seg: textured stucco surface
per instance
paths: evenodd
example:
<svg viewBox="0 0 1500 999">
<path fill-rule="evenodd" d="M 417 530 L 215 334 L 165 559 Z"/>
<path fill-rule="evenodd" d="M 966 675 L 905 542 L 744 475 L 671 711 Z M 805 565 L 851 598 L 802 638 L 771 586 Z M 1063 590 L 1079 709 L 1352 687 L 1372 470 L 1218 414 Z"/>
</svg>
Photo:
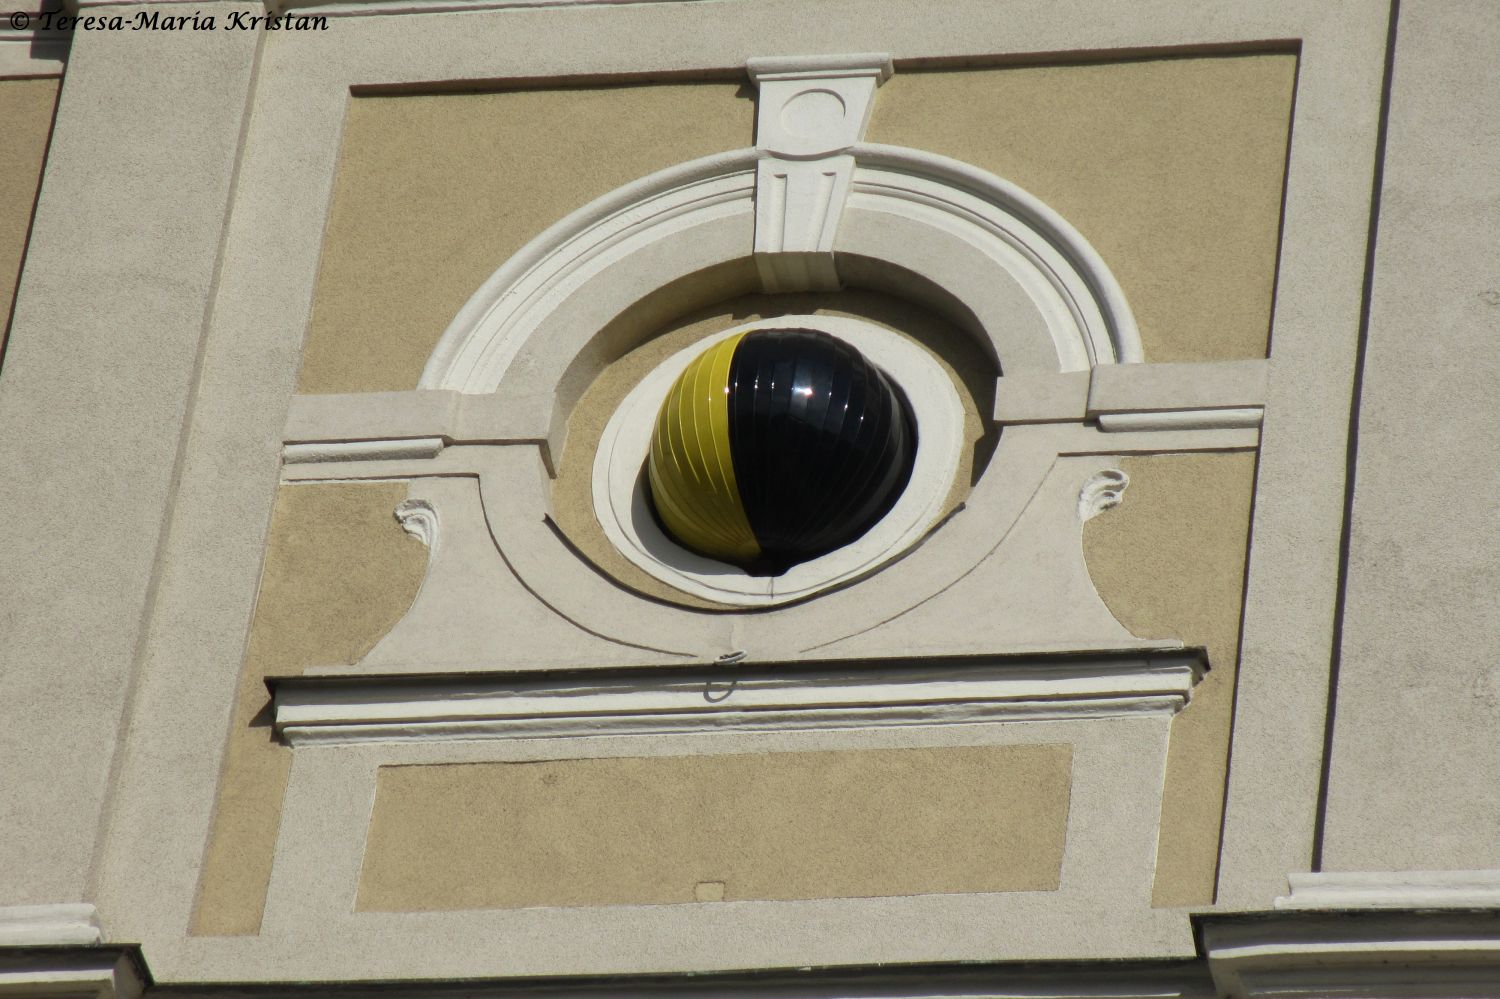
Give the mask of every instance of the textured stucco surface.
<svg viewBox="0 0 1500 999">
<path fill-rule="evenodd" d="M 1190 704 L 1173 720 L 1163 799 L 1153 904 L 1159 906 L 1203 905 L 1213 902 L 1237 664 L 1246 554 L 1256 459 L 1250 452 L 1127 457 L 1119 463 L 1130 479 L 1121 504 L 1086 523 L 1083 541 L 1090 574 L 1101 597 L 1118 619 L 1140 637 L 1173 638 L 1207 649 L 1211 670 L 1194 690 Z"/>
<path fill-rule="evenodd" d="M 4 133 L 4 142 L 0 142 L 0 190 L 5 194 L 0 200 L 0 361 L 3 357 L 15 287 L 20 275 L 36 192 L 39 184 L 60 80 L 43 78 L 0 80 L 0 126 Z"/>
<path fill-rule="evenodd" d="M 853 290 L 831 294 L 745 295 L 684 315 L 654 333 L 643 343 L 603 368 L 570 414 L 565 446 L 553 492 L 553 511 L 561 530 L 596 566 L 640 592 L 689 606 L 718 606 L 680 592 L 643 572 L 622 556 L 606 538 L 595 516 L 592 497 L 592 472 L 600 436 L 621 400 L 655 365 L 694 342 L 743 323 L 784 314 L 821 314 L 863 318 L 921 343 L 953 379 L 965 411 L 965 443 L 947 509 L 953 509 L 967 493 L 978 468 L 981 473 L 997 441 L 979 414 L 992 412 L 996 372 L 974 340 L 930 311 L 876 292 Z M 610 342 L 638 338 L 642 333 L 605 333 Z"/>
<path fill-rule="evenodd" d="M 752 144 L 754 105 L 747 90 L 737 81 L 525 90 L 498 93 L 353 97 L 350 101 L 299 385 L 307 393 L 414 389 L 427 357 L 454 315 L 487 278 L 530 239 L 577 208 L 625 183 L 679 162 Z"/>
<path fill-rule="evenodd" d="M 291 763 L 291 751 L 273 739 L 265 677 L 298 673 L 310 666 L 357 662 L 407 610 L 425 574 L 428 550 L 399 526 L 392 509 L 407 495 L 405 483 L 382 482 L 283 486 L 277 496 L 258 601 L 236 696 L 217 806 L 191 931 L 197 935 L 254 934 L 260 925 L 284 790 Z"/>
<path fill-rule="evenodd" d="M 983 167 L 1037 195 L 1082 232 L 1116 275 L 1136 316 L 1148 361 L 1195 361 L 1266 357 L 1296 59 L 1287 53 L 1053 66 L 896 73 L 877 95 L 867 140 L 926 149 Z"/>
<path fill-rule="evenodd" d="M 854 897 L 984 891 L 1050 891 L 1059 884 L 1068 808 L 1071 750 L 1063 744 L 568 760 L 382 768 L 360 886 L 358 909 L 393 911 Z"/>
<path fill-rule="evenodd" d="M 175 492 L 180 450 L 214 283 L 255 51 L 252 33 L 79 31 L 71 46 L 0 378 L 0 507 L 21 513 L 26 527 L 0 535 L 0 758 L 5 760 L 0 810 L 0 904 L 76 902 L 88 897 L 103 822 L 115 791 L 122 719 L 134 682 L 164 564 L 159 555 Z M 222 18 L 246 6 L 207 0 L 200 8 Z M 9 126 L 0 125 L 0 148 L 10 142 Z M 30 205 L 34 177 L 19 199 Z"/>
<path fill-rule="evenodd" d="M 1351 519 L 1347 586 L 1322 857 L 1324 870 L 1399 870 L 1500 869 L 1500 668 L 1496 661 L 1496 635 L 1500 633 L 1494 456 L 1500 448 L 1495 388 L 1500 372 L 1494 341 L 1500 325 L 1500 269 L 1496 260 L 1500 227 L 1500 76 L 1494 68 L 1500 37 L 1500 10 L 1456 0 L 1403 0 L 1396 35 L 1390 111 L 1363 382 L 1358 413 L 1358 449 Z"/>
</svg>

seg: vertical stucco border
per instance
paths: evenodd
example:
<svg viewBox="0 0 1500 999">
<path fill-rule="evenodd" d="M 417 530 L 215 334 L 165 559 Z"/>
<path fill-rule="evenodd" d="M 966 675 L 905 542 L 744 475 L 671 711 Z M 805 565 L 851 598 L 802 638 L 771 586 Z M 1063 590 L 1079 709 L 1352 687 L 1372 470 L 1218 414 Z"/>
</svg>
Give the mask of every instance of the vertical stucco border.
<svg viewBox="0 0 1500 999">
<path fill-rule="evenodd" d="M 737 73 L 750 56 L 828 51 L 891 51 L 898 67 L 931 61 L 1035 58 L 1049 52 L 1089 60 L 1160 51 L 1301 47 L 1302 63 L 1289 159 L 1284 232 L 1270 362 L 1270 385 L 1249 566 L 1241 672 L 1221 870 L 1220 905 L 1263 907 L 1284 890 L 1284 876 L 1310 864 L 1343 509 L 1346 441 L 1389 0 L 1315 6 L 1298 0 L 1142 0 L 1125 16 L 1103 19 L 1094 2 L 955 0 L 944 19 L 933 19 L 922 0 L 891 0 L 874 19 L 859 0 L 832 0 L 813 9 L 798 0 L 759 0 L 737 4 L 594 5 L 459 13 L 335 17 L 328 32 L 266 37 L 171 521 L 161 543 L 162 576 L 145 644 L 98 886 L 98 903 L 112 938 L 139 940 L 163 978 L 217 977 L 211 949 L 187 939 L 187 928 L 278 475 L 279 436 L 296 378 L 350 86 L 420 87 L 435 83 L 503 84 L 506 79 Z"/>
</svg>

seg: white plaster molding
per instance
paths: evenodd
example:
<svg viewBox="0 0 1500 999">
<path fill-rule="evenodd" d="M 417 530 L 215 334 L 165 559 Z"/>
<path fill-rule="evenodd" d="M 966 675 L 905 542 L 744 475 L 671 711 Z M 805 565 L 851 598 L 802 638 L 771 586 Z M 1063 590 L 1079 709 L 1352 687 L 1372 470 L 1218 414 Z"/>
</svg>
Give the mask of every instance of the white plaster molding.
<svg viewBox="0 0 1500 999">
<path fill-rule="evenodd" d="M 1098 422 L 1101 429 L 1107 432 L 1246 429 L 1260 427 L 1264 410 L 1260 407 L 1238 408 L 1218 408 L 1141 412 L 1121 412 L 1098 415 Z"/>
<path fill-rule="evenodd" d="M 763 159 L 757 164 L 756 185 L 755 260 L 764 290 L 769 293 L 836 290 L 840 286 L 833 251 L 837 229 L 849 193 L 855 160 L 848 156 L 834 156 L 808 162 L 777 159 Z"/>
<path fill-rule="evenodd" d="M 652 370 L 618 406 L 602 434 L 593 469 L 594 513 L 612 543 L 638 567 L 678 589 L 722 603 L 743 606 L 767 606 L 799 600 L 870 573 L 920 540 L 941 518 L 960 460 L 964 429 L 963 405 L 950 378 L 926 351 L 895 333 L 861 319 L 797 314 L 746 323 L 680 350 Z M 737 567 L 689 552 L 664 534 L 649 509 L 642 472 L 660 405 L 679 375 L 708 345 L 754 329 L 790 327 L 820 330 L 851 344 L 890 377 L 904 396 L 921 431 L 910 479 L 898 500 L 885 517 L 857 540 L 828 554 L 793 567 L 779 576 L 752 576 Z"/>
<path fill-rule="evenodd" d="M 58 904 L 27 905 L 0 907 L 0 946 L 49 945 L 86 945 L 100 943 L 103 938 L 95 906 L 88 903 L 62 903 Z"/>
<path fill-rule="evenodd" d="M 1407 912 L 1374 914 L 1357 919 L 1347 915 L 1298 914 L 1305 918 L 1270 918 L 1259 916 L 1207 921 L 1203 928 L 1204 951 L 1219 994 L 1230 999 L 1324 999 L 1332 995 L 1365 999 L 1434 999 L 1439 996 L 1469 999 L 1500 998 L 1500 922 L 1493 913 L 1452 914 Z"/>
<path fill-rule="evenodd" d="M 1087 522 L 1104 511 L 1119 505 L 1129 481 L 1128 475 L 1121 469 L 1106 469 L 1097 473 L 1086 481 L 1080 491 L 1078 501 L 1078 515 L 1080 522 Z"/>
<path fill-rule="evenodd" d="M 1101 429 L 1110 432 L 1211 431 L 1260 427 L 1267 392 L 1268 362 L 1260 360 L 1189 363 L 1137 363 L 1091 366 L 1087 372 L 1052 372 L 1009 374 L 997 379 L 994 419 L 1007 424 L 1068 422 L 1094 417 Z"/>
<path fill-rule="evenodd" d="M 1375 909 L 1492 908 L 1500 910 L 1500 870 L 1460 870 L 1456 871 L 1356 872 L 1301 872 L 1287 875 L 1292 894 L 1275 899 L 1276 909 Z"/>
<path fill-rule="evenodd" d="M 875 89 L 892 74 L 891 56 L 883 53 L 750 59 L 746 66 L 758 89 L 756 141 L 767 157 L 757 164 L 755 195 L 756 211 L 754 253 L 764 290 L 770 293 L 838 289 L 839 283 L 833 252 L 854 169 L 854 158 L 840 154 L 862 138 L 869 119 Z"/>
<path fill-rule="evenodd" d="M 835 265 L 844 254 L 891 263 L 957 295 L 975 316 L 988 350 L 1007 370 L 1076 371 L 1095 365 L 1142 360 L 1139 337 L 1125 297 L 1103 261 L 1076 230 L 1036 198 L 996 176 L 951 159 L 905 148 L 858 143 L 851 148 L 855 163 L 847 206 L 834 240 Z M 712 264 L 697 236 L 742 217 L 754 218 L 755 181 L 764 150 L 748 149 L 703 158 L 643 178 L 588 204 L 541 234 L 498 269 L 459 311 L 429 358 L 418 387 L 476 394 L 496 392 L 533 336 L 545 336 L 550 349 L 517 368 L 513 389 L 532 399 L 555 389 L 567 364 L 587 347 L 597 329 L 547 328 L 548 319 L 580 294 L 588 295 L 594 313 L 616 315 L 652 288 Z M 590 279 L 637 259 L 651 278 L 638 273 L 615 289 Z M 913 247 L 912 235 L 926 235 L 941 248 Z M 739 256 L 754 254 L 753 235 Z"/>
<path fill-rule="evenodd" d="M 492 395 L 467 395 L 450 391 L 417 390 L 383 392 L 293 395 L 283 433 L 283 442 L 299 444 L 379 440 L 407 440 L 440 438 L 449 443 L 540 443 L 546 440 L 549 429 L 545 421 L 545 405 L 504 408 Z"/>
<path fill-rule="evenodd" d="M 1253 451 L 1260 443 L 1260 428 L 1237 428 L 1165 429 L 1110 432 L 1091 424 L 1052 424 L 1060 429 L 1062 453 L 1124 456 L 1136 454 L 1161 454 L 1178 452 Z"/>
<path fill-rule="evenodd" d="M 654 672 L 599 670 L 559 678 L 488 680 L 299 679 L 278 684 L 275 696 L 275 727 L 291 745 L 452 739 L 577 737 L 740 730 L 774 731 L 1051 720 L 1173 714 L 1185 705 L 1202 669 L 1195 653 L 1057 660 L 970 662 L 955 664 L 870 661 L 803 667 L 789 665 Z"/>
<path fill-rule="evenodd" d="M 448 389 L 475 394 L 494 392 L 531 334 L 563 296 L 578 289 L 614 261 L 673 237 L 704 218 L 751 210 L 757 150 L 747 149 L 707 157 L 658 172 L 626 185 L 577 210 L 539 235 L 503 264 L 461 308 L 430 356 L 418 386 L 423 389 Z M 690 244 L 673 248 L 691 253 Z M 637 298 L 651 289 L 636 288 Z"/>
<path fill-rule="evenodd" d="M 752 57 L 746 61 L 746 69 L 756 84 L 773 80 L 787 80 L 832 79 L 840 77 L 862 78 L 874 76 L 878 83 L 884 83 L 893 73 L 893 62 L 888 52 L 862 52 Z"/>
<path fill-rule="evenodd" d="M 961 161 L 905 147 L 860 143 L 853 148 L 857 167 L 849 208 L 863 206 L 898 214 L 979 246 L 981 259 L 967 261 L 968 266 L 985 265 L 986 272 L 1006 274 L 1021 285 L 1044 316 L 1057 351 L 1056 370 L 1075 371 L 1102 364 L 1128 364 L 1144 361 L 1139 333 L 1122 289 L 1099 255 L 1081 234 L 1044 202 L 1010 182 Z M 987 328 L 1004 320 L 997 316 L 980 318 Z M 951 289 L 957 283 L 941 280 L 940 286 Z"/>
<path fill-rule="evenodd" d="M 1196 362 L 1160 362 L 1145 364 L 1124 364 L 1099 368 L 1091 373 L 1087 406 L 1088 415 L 1113 412 L 1244 407 L 1263 407 L 1267 399 L 1269 362 L 1261 359 Z"/>
<path fill-rule="evenodd" d="M 405 499 L 395 507 L 394 514 L 403 529 L 409 534 L 417 538 L 431 551 L 435 551 L 438 540 L 439 522 L 437 511 L 431 503 L 423 499 Z"/>
<path fill-rule="evenodd" d="M 749 76 L 758 89 L 756 146 L 781 159 L 818 159 L 846 149 L 860 140 L 868 123 L 875 89 L 892 75 L 892 62 L 888 52 L 813 56 L 751 58 L 746 64 Z"/>
<path fill-rule="evenodd" d="M 11 27 L 7 10 L 7 17 L 0 20 L 0 78 L 32 78 L 61 76 L 64 70 L 71 40 L 71 32 L 42 29 L 39 18 L 33 13 L 31 26 L 19 29 Z M 13 10 L 34 11 L 34 5 L 22 4 L 13 6 Z"/>
<path fill-rule="evenodd" d="M 18 959 L 9 957 L 0 963 L 0 996 L 18 999 L 135 999 L 142 994 L 146 985 L 144 967 L 129 954 L 118 948 L 51 948 L 41 951 L 31 951 Z"/>
<path fill-rule="evenodd" d="M 402 461 L 435 458 L 445 447 L 442 437 L 381 440 L 333 441 L 306 443 L 289 443 L 283 446 L 283 460 L 285 464 L 298 464 L 361 461 Z"/>
</svg>

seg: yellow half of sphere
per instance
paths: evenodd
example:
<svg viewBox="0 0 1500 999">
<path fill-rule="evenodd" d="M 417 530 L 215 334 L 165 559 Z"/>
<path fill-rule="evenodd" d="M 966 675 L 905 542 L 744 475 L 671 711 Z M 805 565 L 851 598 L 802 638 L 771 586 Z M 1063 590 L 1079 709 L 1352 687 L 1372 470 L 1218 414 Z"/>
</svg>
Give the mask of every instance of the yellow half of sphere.
<svg viewBox="0 0 1500 999">
<path fill-rule="evenodd" d="M 740 562 L 756 560 L 762 552 L 750 526 L 736 482 L 729 430 L 729 376 L 734 353 L 744 333 L 719 342 L 698 356 L 675 382 L 660 408 L 652 438 L 648 471 L 655 509 L 671 534 L 698 553 L 714 558 Z"/>
</svg>

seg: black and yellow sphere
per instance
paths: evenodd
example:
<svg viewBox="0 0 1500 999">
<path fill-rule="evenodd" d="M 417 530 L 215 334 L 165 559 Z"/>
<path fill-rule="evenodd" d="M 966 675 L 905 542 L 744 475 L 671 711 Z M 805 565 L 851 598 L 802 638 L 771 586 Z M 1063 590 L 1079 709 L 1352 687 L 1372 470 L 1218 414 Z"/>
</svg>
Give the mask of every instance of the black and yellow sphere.
<svg viewBox="0 0 1500 999">
<path fill-rule="evenodd" d="M 650 493 L 656 515 L 670 536 L 694 552 L 762 574 L 775 574 L 857 540 L 890 509 L 909 480 L 916 449 L 916 431 L 905 401 L 887 376 L 847 343 L 825 333 L 803 329 L 765 329 L 739 334 L 705 349 L 677 379 L 663 403 L 654 428 L 648 466 Z"/>
</svg>

